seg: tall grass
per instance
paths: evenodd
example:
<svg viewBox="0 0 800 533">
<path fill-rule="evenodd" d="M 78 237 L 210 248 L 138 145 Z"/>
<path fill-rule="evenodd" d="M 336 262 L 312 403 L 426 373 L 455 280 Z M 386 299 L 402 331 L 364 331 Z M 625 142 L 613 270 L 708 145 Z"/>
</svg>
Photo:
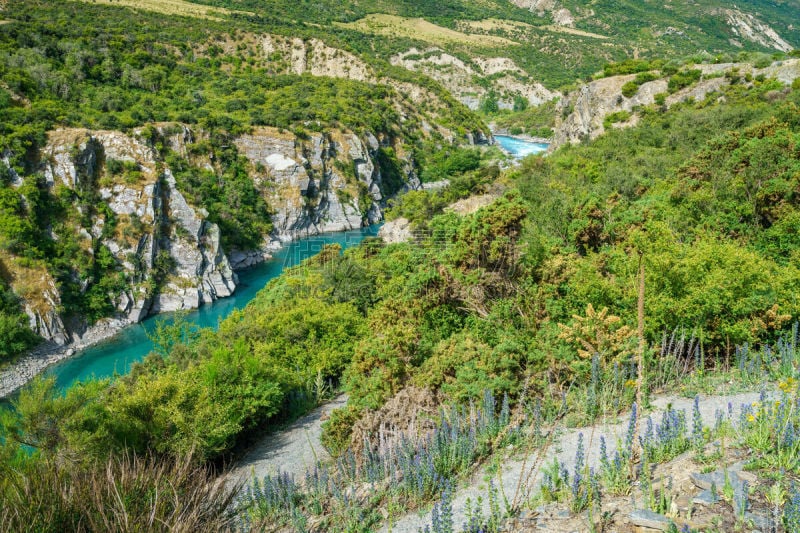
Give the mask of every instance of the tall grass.
<svg viewBox="0 0 800 533">
<path fill-rule="evenodd" d="M 24 462 L 22 467 L 0 472 L 0 531 L 75 532 L 111 532 L 168 531 L 172 532 L 231 531 L 236 527 L 232 504 L 236 488 L 226 488 L 223 480 L 191 459 L 167 460 L 125 454 L 107 461 L 86 465 L 55 459 L 42 459 Z"/>
</svg>

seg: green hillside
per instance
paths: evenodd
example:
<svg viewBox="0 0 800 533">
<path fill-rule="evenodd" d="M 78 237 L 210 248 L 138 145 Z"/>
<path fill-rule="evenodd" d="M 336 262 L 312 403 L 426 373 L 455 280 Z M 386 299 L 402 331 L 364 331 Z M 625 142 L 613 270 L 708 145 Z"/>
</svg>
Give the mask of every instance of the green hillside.
<svg viewBox="0 0 800 533">
<path fill-rule="evenodd" d="M 571 83 L 596 71 L 606 62 L 631 57 L 683 57 L 705 53 L 711 56 L 730 56 L 739 51 L 775 52 L 773 44 L 744 39 L 733 30 L 722 10 L 731 8 L 730 3 L 708 0 L 688 4 L 681 2 L 631 1 L 557 2 L 556 6 L 570 10 L 575 19 L 573 26 L 555 26 L 550 12 L 535 12 L 515 6 L 511 1 L 467 2 L 462 1 L 432 2 L 355 1 L 347 2 L 307 2 L 210 0 L 198 3 L 252 12 L 268 26 L 275 23 L 307 26 L 313 22 L 317 31 L 340 33 L 332 28 L 338 23 L 352 23 L 371 15 L 385 14 L 409 18 L 421 18 L 445 28 L 462 30 L 472 34 L 504 37 L 520 44 L 514 47 L 498 47 L 491 44 L 451 44 L 445 49 L 460 56 L 510 56 L 533 78 L 554 88 Z M 756 0 L 736 3 L 736 9 L 757 19 L 776 31 L 791 47 L 800 47 L 800 29 L 791 22 L 797 20 L 800 6 L 796 1 L 771 2 Z M 399 32 L 376 39 L 373 33 L 366 39 L 348 31 L 340 35 L 348 44 L 368 54 L 372 53 L 385 58 L 410 46 L 428 46 L 431 40 L 423 38 L 409 39 Z M 481 21 L 503 21 L 507 23 L 475 25 Z"/>
<path fill-rule="evenodd" d="M 431 511 L 433 533 L 497 533 L 552 516 L 570 521 L 569 531 L 631 531 L 629 505 L 657 514 L 665 531 L 754 531 L 756 519 L 770 520 L 774 531 L 800 532 L 800 54 L 799 1 L 558 0 L 204 0 L 0 0 L 0 370 L 4 383 L 28 383 L 0 409 L 0 531 L 223 531 L 372 532 Z M 233 269 L 262 260 L 277 242 L 381 222 L 387 231 L 345 251 L 331 245 L 270 281 L 244 309 L 235 310 L 214 329 L 199 329 L 178 315 L 149 329 L 152 351 L 123 376 L 85 380 L 65 390 L 30 369 L 53 354 L 71 355 L 75 339 L 98 323 L 110 332 L 155 313 L 198 308 L 231 294 L 238 282 Z M 341 407 L 299 429 L 314 455 L 303 478 L 272 472 L 237 486 L 226 470 L 251 450 L 281 447 L 287 425 L 336 397 Z M 554 138 L 550 152 L 516 160 L 493 145 L 488 120 L 505 130 Z M 519 499 L 494 481 L 506 460 L 525 454 L 543 476 Z M 694 493 L 672 494 L 673 485 L 692 485 L 688 473 L 712 473 L 738 463 L 738 474 L 710 480 L 702 508 L 693 507 Z M 575 463 L 541 463 L 575 427 Z M 449 502 L 477 479 L 487 496 L 454 509 Z M 671 410 L 677 397 L 696 398 L 691 416 Z M 742 407 L 720 401 L 722 394 L 750 393 Z M 24 357 L 45 338 L 52 352 Z M 716 420 L 702 423 L 700 401 Z M 665 404 L 661 420 L 643 418 Z"/>
</svg>

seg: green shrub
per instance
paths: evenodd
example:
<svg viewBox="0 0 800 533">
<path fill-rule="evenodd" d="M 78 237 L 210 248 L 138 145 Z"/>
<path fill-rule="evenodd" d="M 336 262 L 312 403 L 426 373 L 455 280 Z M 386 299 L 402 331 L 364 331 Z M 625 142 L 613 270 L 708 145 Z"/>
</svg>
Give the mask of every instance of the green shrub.
<svg viewBox="0 0 800 533">
<path fill-rule="evenodd" d="M 690 69 L 681 71 L 671 76 L 668 81 L 668 90 L 670 94 L 672 94 L 682 89 L 692 85 L 699 81 L 702 75 L 702 71 L 695 69 Z"/>
<path fill-rule="evenodd" d="M 606 129 L 610 128 L 613 124 L 617 123 L 624 122 L 630 119 L 632 115 L 630 111 L 621 110 L 609 114 L 604 117 L 603 124 Z"/>
<path fill-rule="evenodd" d="M 622 94 L 627 98 L 633 97 L 637 93 L 639 89 L 639 85 L 633 81 L 629 81 L 623 85 L 622 90 Z"/>
<path fill-rule="evenodd" d="M 332 411 L 328 420 L 324 422 L 322 426 L 321 443 L 332 456 L 337 457 L 350 447 L 352 430 L 354 425 L 361 415 L 360 411 L 352 405 L 347 405 L 345 407 Z"/>
</svg>

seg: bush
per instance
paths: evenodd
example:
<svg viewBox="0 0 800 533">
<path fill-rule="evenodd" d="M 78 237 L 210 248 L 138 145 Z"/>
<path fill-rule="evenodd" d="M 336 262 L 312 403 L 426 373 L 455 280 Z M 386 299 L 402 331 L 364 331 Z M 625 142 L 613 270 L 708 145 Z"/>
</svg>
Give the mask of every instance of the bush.
<svg viewBox="0 0 800 533">
<path fill-rule="evenodd" d="M 604 128 L 609 129 L 613 124 L 617 123 L 624 122 L 630 119 L 632 115 L 630 111 L 620 110 L 606 115 L 603 121 Z"/>
<path fill-rule="evenodd" d="M 639 89 L 639 85 L 633 81 L 629 81 L 623 85 L 622 90 L 622 94 L 627 98 L 633 97 L 637 93 Z"/>
<path fill-rule="evenodd" d="M 682 89 L 690 86 L 699 81 L 702 75 L 702 71 L 695 69 L 681 71 L 671 76 L 668 81 L 668 90 L 670 94 L 672 94 Z"/>
<path fill-rule="evenodd" d="M 349 448 L 353 427 L 361 415 L 360 410 L 350 404 L 342 408 L 331 411 L 330 417 L 322 426 L 321 443 L 330 454 L 335 457 L 340 455 Z"/>
</svg>

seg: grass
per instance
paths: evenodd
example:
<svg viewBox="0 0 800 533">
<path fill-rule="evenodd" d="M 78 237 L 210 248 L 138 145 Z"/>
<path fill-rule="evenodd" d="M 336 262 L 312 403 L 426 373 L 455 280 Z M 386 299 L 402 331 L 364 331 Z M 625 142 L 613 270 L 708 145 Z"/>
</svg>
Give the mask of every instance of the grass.
<svg viewBox="0 0 800 533">
<path fill-rule="evenodd" d="M 391 37 L 399 37 L 415 39 L 441 46 L 445 46 L 449 44 L 460 44 L 478 47 L 497 46 L 516 46 L 520 44 L 502 37 L 481 35 L 466 33 L 442 27 L 420 18 L 410 18 L 384 14 L 371 14 L 357 21 L 349 23 L 337 23 L 339 26 L 369 34 Z"/>
<path fill-rule="evenodd" d="M 543 27 L 543 28 L 553 32 L 560 33 L 564 33 L 577 36 L 586 37 L 597 39 L 603 39 L 601 40 L 609 39 L 609 37 L 604 35 L 599 34 L 580 30 L 573 28 L 563 26 L 550 25 Z"/>
<path fill-rule="evenodd" d="M 3 502 L 0 512 L 0 531 L 116 531 L 121 532 L 144 531 L 186 532 L 197 531 L 229 531 L 235 529 L 235 518 L 231 510 L 237 487 L 226 489 L 221 479 L 216 479 L 209 469 L 199 466 L 191 459 L 168 461 L 152 458 L 125 455 L 108 461 L 85 465 L 69 460 L 52 459 L 53 465 L 43 461 L 31 462 L 21 468 L 10 468 L 0 474 L 0 492 Z"/>
<path fill-rule="evenodd" d="M 170 15 L 184 16 L 214 20 L 222 20 L 222 17 L 234 13 L 243 13 L 251 15 L 252 13 L 237 11 L 216 7 L 200 5 L 182 0 L 80 0 L 84 2 L 101 4 L 119 7 L 127 7 L 135 9 L 143 9 L 149 11 Z"/>
<path fill-rule="evenodd" d="M 7 281 L 17 295 L 33 310 L 44 316 L 53 310 L 53 304 L 49 299 L 55 290 L 56 285 L 43 262 L 36 260 L 18 257 L 12 255 L 5 251 L 0 251 L 0 262 L 8 278 Z"/>
</svg>

